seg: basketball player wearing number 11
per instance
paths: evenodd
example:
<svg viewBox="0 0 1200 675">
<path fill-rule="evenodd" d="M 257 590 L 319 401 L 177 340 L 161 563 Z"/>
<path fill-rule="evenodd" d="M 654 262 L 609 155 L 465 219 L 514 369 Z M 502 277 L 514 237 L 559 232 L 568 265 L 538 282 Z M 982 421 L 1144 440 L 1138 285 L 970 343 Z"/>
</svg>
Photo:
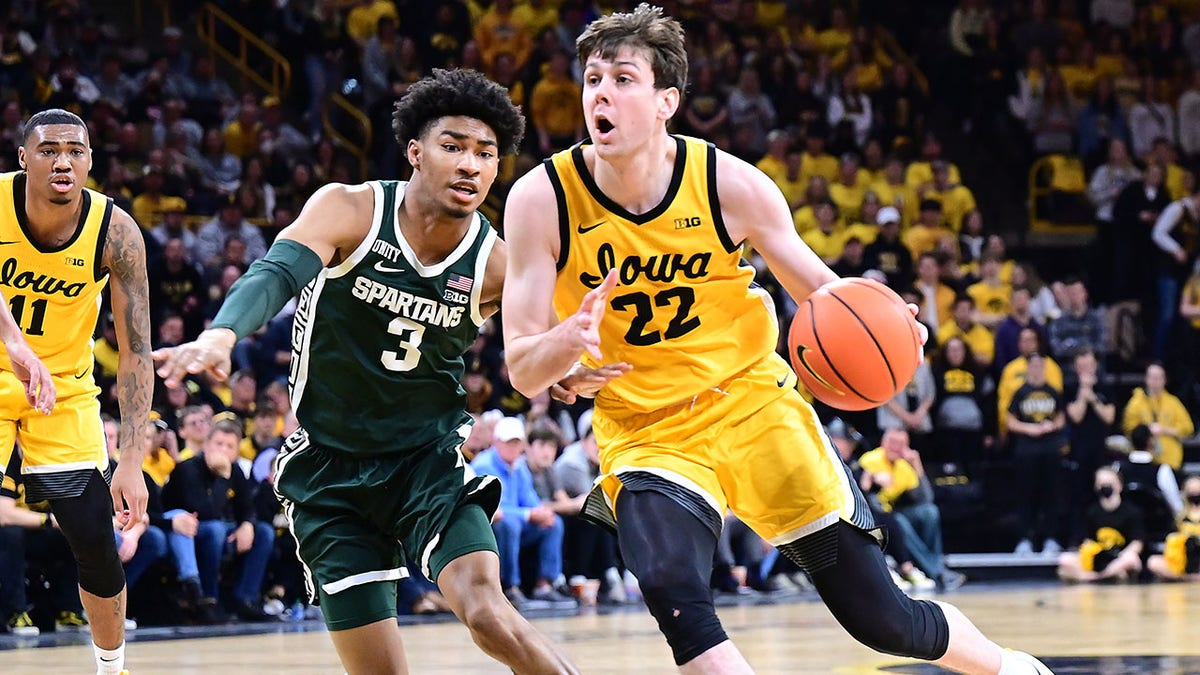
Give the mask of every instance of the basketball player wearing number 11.
<svg viewBox="0 0 1200 675">
<path fill-rule="evenodd" d="M 789 293 L 798 300 L 837 277 L 797 237 L 786 202 L 771 180 L 753 167 L 700 140 L 670 135 L 665 131 L 688 80 L 682 27 L 645 3 L 632 12 L 601 17 L 576 42 L 584 72 L 583 110 L 591 140 L 556 155 L 516 183 L 507 202 L 508 274 L 504 292 L 506 357 L 513 386 L 529 396 L 558 383 L 576 394 L 595 394 L 594 428 L 601 450 L 601 479 L 584 509 L 587 516 L 616 525 L 625 561 L 637 577 L 647 603 L 684 673 L 749 673 L 751 668 L 726 636 L 713 608 L 708 581 L 723 513 L 728 508 L 807 571 L 831 612 L 854 637 L 879 651 L 929 660 L 964 673 L 1049 673 L 1033 657 L 999 648 L 949 604 L 907 598 L 891 582 L 867 506 L 811 409 L 794 388 L 794 374 L 776 353 L 776 316 L 738 252 L 745 241 L 759 251 Z M 574 382 L 603 367 L 627 371 L 603 387 Z"/>
</svg>

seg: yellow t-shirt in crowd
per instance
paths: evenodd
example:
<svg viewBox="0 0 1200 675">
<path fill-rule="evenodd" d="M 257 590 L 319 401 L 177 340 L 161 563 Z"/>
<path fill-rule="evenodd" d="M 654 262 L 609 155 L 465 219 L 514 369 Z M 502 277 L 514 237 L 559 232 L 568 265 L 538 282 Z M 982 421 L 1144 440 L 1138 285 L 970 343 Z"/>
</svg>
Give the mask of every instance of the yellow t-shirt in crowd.
<svg viewBox="0 0 1200 675">
<path fill-rule="evenodd" d="M 878 494 L 882 506 L 888 511 L 892 510 L 896 502 L 904 493 L 920 486 L 920 478 L 915 469 L 907 460 L 898 459 L 894 462 L 889 461 L 886 455 L 886 451 L 881 447 L 863 454 L 859 459 L 859 463 L 863 470 L 873 475 L 882 473 L 891 475 L 892 481 L 889 486 L 880 490 Z"/>
</svg>

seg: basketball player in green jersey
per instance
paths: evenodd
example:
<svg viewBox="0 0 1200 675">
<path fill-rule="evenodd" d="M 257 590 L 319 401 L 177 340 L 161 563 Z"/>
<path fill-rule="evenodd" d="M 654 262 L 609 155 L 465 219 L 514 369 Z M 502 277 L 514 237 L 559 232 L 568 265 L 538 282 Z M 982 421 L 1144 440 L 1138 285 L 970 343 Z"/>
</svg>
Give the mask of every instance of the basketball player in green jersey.
<svg viewBox="0 0 1200 675">
<path fill-rule="evenodd" d="M 187 374 L 211 371 L 221 379 L 229 374 L 232 346 L 267 322 L 298 292 L 289 385 L 300 428 L 287 439 L 277 459 L 276 486 L 298 541 L 311 595 L 319 600 L 335 647 L 349 675 L 407 672 L 396 615 L 396 581 L 405 575 L 405 556 L 436 582 L 480 648 L 518 673 L 567 673 L 575 668 L 509 604 L 501 591 L 497 547 L 489 522 L 501 495 L 498 480 L 473 475 L 459 451 L 471 428 L 462 388 L 463 358 L 484 320 L 498 309 L 507 258 L 504 244 L 477 210 L 497 175 L 499 156 L 518 147 L 525 120 L 504 89 L 474 71 L 438 71 L 413 86 L 395 109 L 394 129 L 414 170 L 411 182 L 372 181 L 359 185 L 330 184 L 316 192 L 297 219 L 233 288 L 211 327 L 193 342 L 155 353 L 160 375 L 171 385 Z"/>
</svg>

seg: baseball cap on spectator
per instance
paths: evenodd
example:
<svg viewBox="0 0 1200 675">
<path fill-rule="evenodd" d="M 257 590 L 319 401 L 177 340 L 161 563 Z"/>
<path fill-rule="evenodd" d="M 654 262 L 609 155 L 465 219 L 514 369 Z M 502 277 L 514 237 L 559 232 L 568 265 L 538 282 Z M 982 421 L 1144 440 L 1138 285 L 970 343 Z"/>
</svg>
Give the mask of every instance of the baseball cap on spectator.
<svg viewBox="0 0 1200 675">
<path fill-rule="evenodd" d="M 936 211 L 941 212 L 943 209 L 941 202 L 935 199 L 927 199 L 920 200 L 919 209 L 921 211 Z"/>
<path fill-rule="evenodd" d="M 526 438 L 524 422 L 521 419 L 513 417 L 505 417 L 497 422 L 493 433 L 495 440 L 503 442 L 505 441 L 520 440 L 524 441 Z"/>
<path fill-rule="evenodd" d="M 902 220 L 898 209 L 892 206 L 885 206 L 878 211 L 877 216 L 877 224 L 881 226 L 890 223 L 898 223 Z"/>
<path fill-rule="evenodd" d="M 265 109 L 266 108 L 277 107 L 281 105 L 280 99 L 276 96 L 266 96 L 262 101 L 261 107 Z"/>
<path fill-rule="evenodd" d="M 183 38 L 183 32 L 181 28 L 172 25 L 164 28 L 162 34 L 163 38 Z"/>
</svg>

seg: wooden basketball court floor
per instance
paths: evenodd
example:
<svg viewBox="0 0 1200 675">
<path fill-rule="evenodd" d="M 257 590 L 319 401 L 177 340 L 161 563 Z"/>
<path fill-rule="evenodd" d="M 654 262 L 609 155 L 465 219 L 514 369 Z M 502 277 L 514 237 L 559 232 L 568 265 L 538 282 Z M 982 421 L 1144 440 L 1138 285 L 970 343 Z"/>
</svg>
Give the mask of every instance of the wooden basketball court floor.
<svg viewBox="0 0 1200 675">
<path fill-rule="evenodd" d="M 1044 585 L 970 585 L 943 598 L 959 606 L 998 642 L 1048 658 L 1057 673 L 1168 673 L 1200 673 L 1200 585 L 1160 584 L 1095 587 Z M 940 672 L 927 665 L 878 655 L 854 642 L 841 630 L 820 603 L 808 597 L 788 603 L 724 606 L 719 610 L 727 630 L 759 673 L 837 673 L 849 675 Z M 135 675 L 341 674 L 341 670 L 327 635 L 319 628 L 305 630 L 294 624 L 279 624 L 263 634 L 183 639 L 153 639 L 149 634 L 135 635 L 128 647 L 127 665 Z M 585 610 L 576 616 L 536 618 L 534 624 L 563 645 L 584 673 L 676 673 L 668 650 L 649 615 L 639 606 L 635 610 L 603 613 Z M 442 622 L 402 626 L 412 673 L 504 673 L 508 671 L 482 654 L 457 622 Z M 18 648 L 0 651 L 0 672 L 14 675 L 88 673 L 93 660 L 89 646 Z"/>
</svg>

